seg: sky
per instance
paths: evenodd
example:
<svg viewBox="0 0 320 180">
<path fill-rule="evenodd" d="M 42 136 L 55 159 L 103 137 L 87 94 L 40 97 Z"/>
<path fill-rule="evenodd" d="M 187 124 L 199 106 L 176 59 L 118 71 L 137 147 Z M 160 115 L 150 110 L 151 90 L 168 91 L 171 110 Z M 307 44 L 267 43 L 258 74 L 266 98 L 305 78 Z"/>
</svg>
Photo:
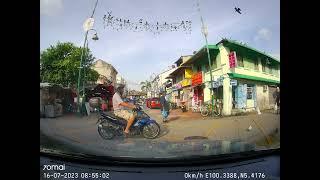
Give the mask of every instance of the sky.
<svg viewBox="0 0 320 180">
<path fill-rule="evenodd" d="M 201 30 L 200 13 L 208 29 L 208 44 L 215 44 L 223 38 L 230 38 L 238 41 L 243 42 L 252 47 L 265 52 L 275 57 L 280 59 L 280 0 L 199 0 L 200 4 L 201 14 L 198 10 L 196 0 L 99 0 L 94 16 L 95 21 L 93 28 L 97 31 L 99 39 L 98 41 L 89 40 L 89 47 L 94 57 L 101 59 L 113 65 L 120 74 L 128 83 L 129 88 L 139 90 L 139 83 L 145 80 L 149 80 L 151 75 L 160 73 L 172 65 L 183 55 L 190 55 L 205 45 L 205 40 Z M 42 51 L 58 42 L 71 42 L 78 46 L 83 46 L 85 33 L 83 29 L 83 24 L 86 19 L 90 17 L 94 7 L 95 0 L 40 0 L 40 51 Z M 171 32 L 162 32 L 157 35 L 144 31 L 140 32 L 136 32 L 129 30 L 122 30 L 116 31 L 109 27 L 104 27 L 103 16 L 108 14 L 111 11 L 113 16 L 128 19 L 131 21 L 138 22 L 140 18 L 151 23 L 161 22 L 174 23 L 188 20 L 192 22 L 192 30 L 190 34 L 183 31 Z M 242 14 L 238 14 L 233 8 L 240 7 Z M 94 34 L 90 30 L 89 37 Z"/>
</svg>

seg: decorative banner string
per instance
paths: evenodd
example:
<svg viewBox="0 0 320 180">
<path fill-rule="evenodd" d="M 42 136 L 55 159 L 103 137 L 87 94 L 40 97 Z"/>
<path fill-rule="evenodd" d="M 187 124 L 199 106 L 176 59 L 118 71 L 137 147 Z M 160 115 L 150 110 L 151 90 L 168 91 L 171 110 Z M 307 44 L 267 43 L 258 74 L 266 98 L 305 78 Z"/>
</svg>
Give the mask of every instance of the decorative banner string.
<svg viewBox="0 0 320 180">
<path fill-rule="evenodd" d="M 143 31 L 150 32 L 154 34 L 159 34 L 162 32 L 168 32 L 183 31 L 187 33 L 187 34 L 191 34 L 191 26 L 192 22 L 188 20 L 186 21 L 177 22 L 171 23 L 166 23 L 168 22 L 160 23 L 158 20 L 156 23 L 152 23 L 141 19 L 135 22 L 129 19 L 126 19 L 112 16 L 111 13 L 113 12 L 108 12 L 108 15 L 104 15 L 103 19 L 104 27 L 104 28 L 109 27 L 115 30 L 119 31 L 120 30 L 130 30 L 135 32 L 139 32 Z"/>
</svg>

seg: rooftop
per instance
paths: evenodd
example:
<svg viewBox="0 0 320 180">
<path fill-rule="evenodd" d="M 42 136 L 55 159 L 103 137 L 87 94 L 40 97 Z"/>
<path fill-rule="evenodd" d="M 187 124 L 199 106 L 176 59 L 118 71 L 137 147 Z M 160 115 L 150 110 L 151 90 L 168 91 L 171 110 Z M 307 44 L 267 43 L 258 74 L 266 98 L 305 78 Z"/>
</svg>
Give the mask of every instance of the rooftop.
<svg viewBox="0 0 320 180">
<path fill-rule="evenodd" d="M 117 73 L 118 73 L 116 69 L 109 63 L 108 63 L 105 61 L 101 59 L 99 59 L 93 63 L 93 66 L 95 66 L 96 69 L 98 67 L 94 65 L 100 64 L 103 66 L 109 66 Z"/>
<path fill-rule="evenodd" d="M 280 60 L 267 54 L 264 52 L 258 50 L 252 47 L 251 47 L 244 43 L 238 42 L 237 41 L 224 38 L 225 39 L 223 39 L 215 45 L 217 45 L 223 43 L 224 46 L 235 48 L 243 48 L 248 50 L 252 52 L 250 53 L 256 53 L 267 58 L 271 58 L 270 59 L 275 61 L 280 62 Z"/>
</svg>

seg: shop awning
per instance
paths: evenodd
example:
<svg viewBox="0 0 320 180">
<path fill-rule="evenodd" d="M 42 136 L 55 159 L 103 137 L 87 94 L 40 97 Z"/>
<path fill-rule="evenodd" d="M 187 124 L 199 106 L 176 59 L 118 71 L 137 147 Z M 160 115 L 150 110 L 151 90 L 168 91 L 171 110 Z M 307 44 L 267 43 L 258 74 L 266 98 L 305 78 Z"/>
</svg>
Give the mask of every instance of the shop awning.
<svg viewBox="0 0 320 180">
<path fill-rule="evenodd" d="M 245 79 L 259 81 L 271 83 L 278 84 L 281 82 L 279 81 L 270 79 L 258 77 L 246 75 L 234 73 L 228 73 L 231 79 L 232 78 L 236 78 Z"/>
</svg>

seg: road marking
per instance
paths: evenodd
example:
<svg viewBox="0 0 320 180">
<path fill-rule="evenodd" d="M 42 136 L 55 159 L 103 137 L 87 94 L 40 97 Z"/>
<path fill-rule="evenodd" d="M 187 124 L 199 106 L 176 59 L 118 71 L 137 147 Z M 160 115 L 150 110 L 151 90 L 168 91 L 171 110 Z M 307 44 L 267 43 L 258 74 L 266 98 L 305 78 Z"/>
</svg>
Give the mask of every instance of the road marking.
<svg viewBox="0 0 320 180">
<path fill-rule="evenodd" d="M 210 133 L 214 133 L 215 138 L 217 135 L 215 131 L 214 132 L 214 128 L 216 128 L 216 126 L 213 126 L 213 123 L 212 126 L 208 131 L 207 130 L 206 137 L 210 137 L 208 136 L 212 134 Z"/>
<path fill-rule="evenodd" d="M 254 119 L 251 120 L 257 125 L 259 129 L 265 137 L 266 138 L 269 145 L 273 143 L 272 142 L 270 138 L 266 133 L 261 125 L 257 123 Z"/>
</svg>

